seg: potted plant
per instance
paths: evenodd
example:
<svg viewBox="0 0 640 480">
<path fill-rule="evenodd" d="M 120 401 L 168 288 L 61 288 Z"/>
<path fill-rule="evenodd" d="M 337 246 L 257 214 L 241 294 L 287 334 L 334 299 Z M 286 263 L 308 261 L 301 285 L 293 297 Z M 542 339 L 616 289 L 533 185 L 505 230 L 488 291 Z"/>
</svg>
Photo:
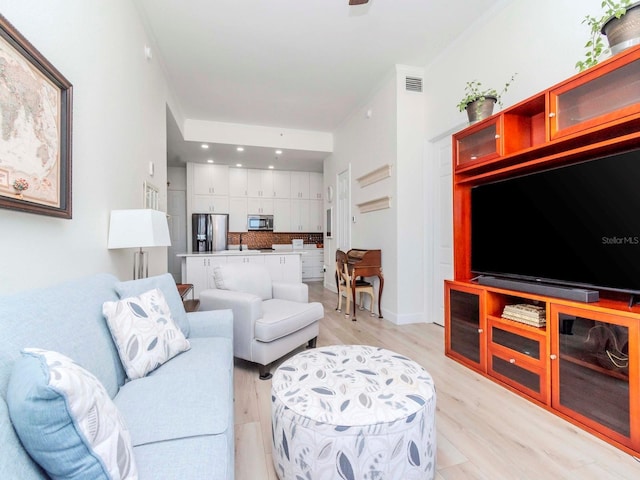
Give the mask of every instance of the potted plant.
<svg viewBox="0 0 640 480">
<path fill-rule="evenodd" d="M 582 22 L 590 27 L 590 37 L 585 45 L 586 51 L 584 59 L 577 62 L 575 66 L 581 71 L 596 65 L 602 56 L 609 53 L 616 54 L 640 42 L 640 7 L 640 0 L 633 3 L 630 0 L 603 0 L 601 4 L 603 11 L 600 16 L 586 15 Z M 603 35 L 607 37 L 608 47 L 604 44 Z"/>
<path fill-rule="evenodd" d="M 495 104 L 502 106 L 501 97 L 508 89 L 511 84 L 514 80 L 516 74 L 514 73 L 508 82 L 507 81 L 499 94 L 495 88 L 484 88 L 481 82 L 474 80 L 466 82 L 464 96 L 457 106 L 460 112 L 466 110 L 469 119 L 469 123 L 474 123 L 491 115 Z"/>
</svg>

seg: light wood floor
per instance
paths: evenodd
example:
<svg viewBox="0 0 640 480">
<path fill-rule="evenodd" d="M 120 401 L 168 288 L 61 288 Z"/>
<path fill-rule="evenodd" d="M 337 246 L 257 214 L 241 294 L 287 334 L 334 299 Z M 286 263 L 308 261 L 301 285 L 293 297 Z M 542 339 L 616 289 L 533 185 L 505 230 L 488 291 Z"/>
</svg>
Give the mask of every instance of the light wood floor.
<svg viewBox="0 0 640 480">
<path fill-rule="evenodd" d="M 434 378 L 437 394 L 437 480 L 551 480 L 564 479 L 587 480 L 640 480 L 640 461 L 501 387 L 444 356 L 444 329 L 434 324 L 420 324 L 397 326 L 388 321 L 369 316 L 367 312 L 358 312 L 358 321 L 354 322 L 335 311 L 337 295 L 323 288 L 320 283 L 311 283 L 310 300 L 323 302 L 326 316 L 321 322 L 318 346 L 336 344 L 363 344 L 380 346 L 408 356 L 426 368 Z M 235 376 L 235 404 L 236 480 L 277 480 L 271 458 L 270 381 L 259 381 L 257 367 L 236 359 Z"/>
</svg>

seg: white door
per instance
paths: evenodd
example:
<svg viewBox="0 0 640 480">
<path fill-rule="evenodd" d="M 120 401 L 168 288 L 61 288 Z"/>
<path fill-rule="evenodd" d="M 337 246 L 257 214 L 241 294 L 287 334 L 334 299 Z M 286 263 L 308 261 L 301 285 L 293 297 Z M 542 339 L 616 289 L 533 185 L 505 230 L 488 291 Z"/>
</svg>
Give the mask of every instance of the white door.
<svg viewBox="0 0 640 480">
<path fill-rule="evenodd" d="M 338 174 L 337 197 L 336 232 L 337 236 L 337 249 L 347 252 L 350 248 L 351 228 L 351 223 L 350 219 L 351 215 L 350 206 L 351 202 L 350 197 L 350 168 Z"/>
<path fill-rule="evenodd" d="M 430 195 L 426 200 L 428 204 L 425 210 L 427 217 L 425 224 L 430 226 L 425 236 L 428 240 L 427 245 L 427 259 L 426 298 L 428 299 L 427 312 L 429 316 L 436 324 L 444 325 L 444 279 L 453 279 L 453 223 L 452 176 L 451 167 L 452 163 L 451 136 L 445 135 L 440 139 L 429 143 L 425 151 L 429 152 L 429 157 L 426 162 L 425 173 L 425 182 L 426 190 Z"/>
<path fill-rule="evenodd" d="M 171 245 L 168 249 L 168 270 L 173 276 L 176 282 L 181 282 L 181 258 L 175 256 L 179 253 L 184 253 L 188 251 L 186 229 L 186 192 L 181 190 L 168 190 L 167 195 L 168 206 L 167 207 L 169 217 L 168 221 L 170 233 Z"/>
</svg>

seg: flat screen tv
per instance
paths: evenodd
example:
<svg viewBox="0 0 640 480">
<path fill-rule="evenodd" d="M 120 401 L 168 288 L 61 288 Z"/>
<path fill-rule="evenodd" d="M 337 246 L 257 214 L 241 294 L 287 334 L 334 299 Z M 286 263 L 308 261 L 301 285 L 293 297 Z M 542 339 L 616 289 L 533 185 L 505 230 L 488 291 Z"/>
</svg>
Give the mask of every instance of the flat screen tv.
<svg viewBox="0 0 640 480">
<path fill-rule="evenodd" d="M 593 287 L 602 290 L 619 291 L 637 294 L 640 290 L 640 149 L 473 187 L 471 193 L 471 269 L 475 275 L 488 275 L 570 286 Z"/>
</svg>

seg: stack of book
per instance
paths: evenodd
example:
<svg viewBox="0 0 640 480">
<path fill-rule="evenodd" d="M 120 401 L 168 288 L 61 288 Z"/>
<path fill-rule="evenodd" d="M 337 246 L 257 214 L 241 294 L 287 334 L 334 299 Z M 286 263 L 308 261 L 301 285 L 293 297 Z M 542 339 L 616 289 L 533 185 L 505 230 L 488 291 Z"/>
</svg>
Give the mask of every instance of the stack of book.
<svg viewBox="0 0 640 480">
<path fill-rule="evenodd" d="M 513 305 L 506 305 L 503 312 L 502 317 L 503 318 L 527 324 L 536 327 L 542 327 L 546 325 L 546 316 L 544 307 L 527 304 L 517 304 Z"/>
</svg>

